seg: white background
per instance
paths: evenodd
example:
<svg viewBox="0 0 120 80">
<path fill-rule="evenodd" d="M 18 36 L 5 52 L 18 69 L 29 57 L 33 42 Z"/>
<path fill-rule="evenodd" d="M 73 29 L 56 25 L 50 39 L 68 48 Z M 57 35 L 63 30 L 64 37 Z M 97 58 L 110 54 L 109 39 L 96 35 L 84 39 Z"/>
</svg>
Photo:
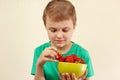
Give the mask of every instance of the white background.
<svg viewBox="0 0 120 80">
<path fill-rule="evenodd" d="M 42 16 L 43 10 L 45 6 L 50 0 L 0 0 L 0 80 L 33 80 L 33 76 L 30 73 L 32 65 L 34 48 L 43 43 L 47 41 L 48 41 L 47 35 L 42 21 Z M 77 15 L 77 24 L 75 33 L 73 35 L 72 41 L 74 41 L 78 43 L 88 50 L 90 53 L 92 60 L 95 73 L 94 77 L 92 77 L 92 80 L 120 80 L 119 73 L 120 75 L 120 62 L 119 64 L 120 58 L 120 27 L 120 0 L 71 0 L 75 6 L 76 7 Z"/>
</svg>

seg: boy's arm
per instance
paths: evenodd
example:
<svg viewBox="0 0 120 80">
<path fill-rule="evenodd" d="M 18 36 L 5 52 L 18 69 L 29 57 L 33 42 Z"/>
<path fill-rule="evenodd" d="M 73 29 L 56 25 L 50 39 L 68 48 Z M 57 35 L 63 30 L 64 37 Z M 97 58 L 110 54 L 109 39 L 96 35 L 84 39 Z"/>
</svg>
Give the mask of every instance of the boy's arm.
<svg viewBox="0 0 120 80">
<path fill-rule="evenodd" d="M 34 79 L 35 80 L 45 80 L 43 69 L 44 68 L 40 67 L 38 68 L 37 66 L 36 73 Z"/>
</svg>

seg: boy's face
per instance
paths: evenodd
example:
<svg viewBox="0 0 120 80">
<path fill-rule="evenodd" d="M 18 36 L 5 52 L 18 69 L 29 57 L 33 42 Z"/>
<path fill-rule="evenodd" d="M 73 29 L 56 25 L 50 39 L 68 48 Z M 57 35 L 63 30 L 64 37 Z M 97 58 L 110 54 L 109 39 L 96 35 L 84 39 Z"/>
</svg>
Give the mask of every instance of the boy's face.
<svg viewBox="0 0 120 80">
<path fill-rule="evenodd" d="M 52 45 L 56 47 L 57 48 L 61 48 L 67 45 L 69 45 L 72 35 L 74 31 L 75 26 L 73 24 L 72 19 L 66 20 L 61 21 L 57 22 L 52 21 L 51 19 L 47 17 L 46 22 L 46 27 L 49 39 L 50 39 Z"/>
</svg>

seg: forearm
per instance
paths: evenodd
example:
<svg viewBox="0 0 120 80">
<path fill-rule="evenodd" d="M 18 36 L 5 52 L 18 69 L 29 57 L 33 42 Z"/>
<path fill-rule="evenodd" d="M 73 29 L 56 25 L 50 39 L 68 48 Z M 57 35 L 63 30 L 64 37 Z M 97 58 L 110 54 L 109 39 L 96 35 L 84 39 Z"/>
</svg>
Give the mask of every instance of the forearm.
<svg viewBox="0 0 120 80">
<path fill-rule="evenodd" d="M 36 73 L 35 75 L 34 80 L 45 80 L 43 69 L 42 66 L 41 68 L 37 68 Z"/>
</svg>

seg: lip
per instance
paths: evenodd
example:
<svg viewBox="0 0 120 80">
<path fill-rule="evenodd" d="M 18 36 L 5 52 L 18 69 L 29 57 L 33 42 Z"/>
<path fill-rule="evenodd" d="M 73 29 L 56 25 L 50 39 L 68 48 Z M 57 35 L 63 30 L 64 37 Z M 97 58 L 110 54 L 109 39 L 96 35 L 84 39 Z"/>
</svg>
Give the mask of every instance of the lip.
<svg viewBox="0 0 120 80">
<path fill-rule="evenodd" d="M 64 42 L 64 40 L 55 40 L 55 42 L 60 44 Z"/>
</svg>

